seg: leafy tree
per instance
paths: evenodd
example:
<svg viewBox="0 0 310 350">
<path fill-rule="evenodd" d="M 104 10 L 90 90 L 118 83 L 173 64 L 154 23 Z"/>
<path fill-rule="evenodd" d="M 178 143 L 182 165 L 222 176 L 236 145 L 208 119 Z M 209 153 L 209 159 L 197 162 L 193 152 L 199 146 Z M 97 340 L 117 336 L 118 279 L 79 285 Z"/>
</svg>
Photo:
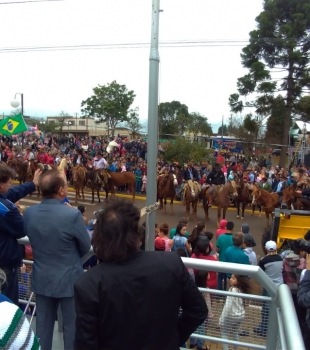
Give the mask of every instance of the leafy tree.
<svg viewBox="0 0 310 350">
<path fill-rule="evenodd" d="M 128 127 L 132 133 L 132 136 L 135 137 L 138 135 L 143 126 L 140 122 L 139 119 L 139 109 L 137 106 L 135 109 L 132 109 L 129 111 L 129 115 L 128 120 L 126 123 L 126 127 Z"/>
<path fill-rule="evenodd" d="M 228 133 L 228 128 L 226 124 L 224 124 L 223 127 L 223 135 L 227 135 Z M 218 134 L 221 135 L 222 135 L 222 127 L 221 125 L 218 129 Z"/>
<path fill-rule="evenodd" d="M 282 145 L 286 145 L 292 114 L 299 99 L 310 87 L 309 79 L 310 75 L 309 70 L 310 55 L 309 57 L 310 41 L 309 33 L 310 27 L 310 5 L 309 0 L 264 0 L 264 11 L 256 18 L 257 29 L 250 32 L 250 43 L 242 51 L 241 57 L 243 67 L 249 69 L 249 73 L 237 80 L 237 87 L 238 93 L 232 94 L 229 99 L 231 110 L 236 113 L 242 111 L 246 107 L 253 107 L 258 115 L 269 116 L 276 103 L 275 93 L 281 93 L 284 99 L 285 111 L 281 141 Z M 240 97 L 250 95 L 256 92 L 256 98 L 244 104 Z M 286 157 L 286 147 L 281 148 L 280 165 L 284 165 Z M 272 79 L 272 73 L 277 72 L 283 73 L 281 79 Z"/>
<path fill-rule="evenodd" d="M 194 138 L 195 137 L 200 133 L 202 134 L 200 135 L 208 135 L 208 136 L 212 135 L 212 128 L 210 124 L 208 123 L 208 119 L 200 114 L 196 112 L 190 114 L 191 120 L 191 124 L 188 128 L 188 130 L 194 134 Z"/>
<path fill-rule="evenodd" d="M 81 102 L 82 112 L 85 115 L 95 116 L 99 118 L 99 123 L 106 123 L 108 128 L 108 137 L 111 129 L 113 137 L 117 124 L 119 123 L 128 121 L 128 112 L 130 107 L 134 100 L 135 96 L 134 91 L 128 90 L 126 86 L 118 84 L 115 80 L 111 83 L 106 85 L 99 85 L 93 89 L 94 95 Z"/>
<path fill-rule="evenodd" d="M 208 160 L 211 161 L 213 157 L 213 150 L 207 149 L 203 144 L 195 142 L 193 143 L 183 138 L 179 138 L 175 140 L 170 140 L 165 146 L 165 154 L 164 159 L 170 162 L 178 161 L 182 165 L 192 160 L 195 163 Z"/>
<path fill-rule="evenodd" d="M 183 135 L 186 130 L 190 126 L 192 119 L 188 111 L 188 107 L 184 104 L 182 104 L 178 101 L 174 101 L 170 102 L 160 103 L 158 108 L 159 114 L 159 133 L 166 138 L 173 135 Z"/>
<path fill-rule="evenodd" d="M 300 98 L 295 107 L 297 115 L 298 113 L 304 121 L 310 122 L 310 96 L 304 96 Z"/>
<path fill-rule="evenodd" d="M 271 111 L 271 115 L 268 118 L 266 126 L 266 131 L 265 138 L 266 142 L 280 144 L 282 140 L 282 137 L 284 125 L 284 120 L 283 116 L 284 116 L 286 111 L 285 102 L 282 96 L 280 95 L 276 97 L 275 102 L 276 102 L 273 106 Z"/>
</svg>

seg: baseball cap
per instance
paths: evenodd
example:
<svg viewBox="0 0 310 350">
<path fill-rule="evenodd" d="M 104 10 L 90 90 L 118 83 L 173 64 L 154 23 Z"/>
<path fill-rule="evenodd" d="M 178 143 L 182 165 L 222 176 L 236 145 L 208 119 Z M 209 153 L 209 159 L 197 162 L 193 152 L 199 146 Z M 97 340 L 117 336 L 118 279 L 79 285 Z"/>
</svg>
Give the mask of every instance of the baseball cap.
<svg viewBox="0 0 310 350">
<path fill-rule="evenodd" d="M 155 242 L 155 248 L 158 250 L 164 251 L 165 249 L 165 241 L 162 239 L 156 239 Z"/>
<path fill-rule="evenodd" d="M 265 244 L 265 246 L 266 250 L 271 251 L 275 251 L 277 249 L 276 244 L 277 243 L 271 240 L 269 241 Z"/>
</svg>

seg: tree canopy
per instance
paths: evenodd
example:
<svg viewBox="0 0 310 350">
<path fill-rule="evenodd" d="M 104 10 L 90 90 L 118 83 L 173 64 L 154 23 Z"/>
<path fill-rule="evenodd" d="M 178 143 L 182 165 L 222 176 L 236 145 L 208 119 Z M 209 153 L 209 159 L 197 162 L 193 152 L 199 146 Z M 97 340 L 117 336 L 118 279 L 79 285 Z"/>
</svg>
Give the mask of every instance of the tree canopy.
<svg viewBox="0 0 310 350">
<path fill-rule="evenodd" d="M 310 88 L 309 52 L 310 46 L 310 0 L 264 0 L 264 9 L 256 19 L 257 29 L 250 32 L 249 44 L 242 50 L 241 59 L 243 66 L 250 71 L 243 77 L 239 78 L 237 82 L 237 93 L 230 95 L 229 104 L 233 113 L 242 112 L 245 107 L 251 107 L 255 109 L 255 113 L 262 116 L 269 116 L 272 110 L 278 107 L 278 103 L 283 104 L 273 95 L 281 93 L 285 106 L 285 113 L 283 117 L 283 126 L 281 138 L 282 145 L 286 145 L 291 121 L 291 116 L 295 111 L 299 101 Z M 286 147 L 281 148 L 280 165 L 285 165 Z M 253 100 L 244 103 L 241 97 L 250 95 L 255 94 Z"/>
<path fill-rule="evenodd" d="M 112 135 L 114 135 L 115 129 L 118 123 L 127 122 L 129 117 L 129 109 L 133 102 L 135 97 L 134 91 L 128 90 L 126 86 L 118 84 L 115 80 L 109 84 L 105 85 L 99 85 L 93 89 L 94 94 L 81 103 L 82 110 L 83 115 L 88 115 L 99 118 L 99 123 L 106 122 L 108 129 L 108 136 L 111 129 Z"/>
<path fill-rule="evenodd" d="M 169 141 L 165 146 L 165 155 L 164 157 L 166 161 L 172 162 L 177 161 L 182 165 L 191 161 L 195 163 L 206 161 L 211 161 L 214 151 L 206 148 L 204 145 L 198 142 L 191 142 L 182 138 L 177 138 L 179 139 Z"/>
<path fill-rule="evenodd" d="M 143 126 L 140 122 L 139 119 L 139 109 L 137 106 L 135 109 L 131 109 L 129 112 L 128 120 L 126 123 L 126 127 L 128 127 L 132 133 L 132 136 L 135 137 L 139 134 Z"/>
<path fill-rule="evenodd" d="M 208 119 L 204 116 L 203 116 L 199 113 L 195 112 L 190 114 L 191 123 L 188 128 L 189 131 L 193 133 L 195 138 L 199 133 L 202 135 L 208 135 L 208 136 L 212 135 L 212 128 L 210 124 L 208 123 Z"/>
</svg>

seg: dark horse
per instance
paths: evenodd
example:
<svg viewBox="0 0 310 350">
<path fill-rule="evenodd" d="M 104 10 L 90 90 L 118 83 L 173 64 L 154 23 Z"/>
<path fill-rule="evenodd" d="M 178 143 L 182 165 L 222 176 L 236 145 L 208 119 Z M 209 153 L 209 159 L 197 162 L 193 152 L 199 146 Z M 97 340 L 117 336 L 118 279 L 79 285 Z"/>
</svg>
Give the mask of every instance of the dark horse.
<svg viewBox="0 0 310 350">
<path fill-rule="evenodd" d="M 92 202 L 90 203 L 94 203 L 94 193 L 96 190 L 97 194 L 99 204 L 100 202 L 100 196 L 99 192 L 104 183 L 103 172 L 104 171 L 100 169 L 98 170 L 91 170 L 87 171 L 86 176 L 86 182 L 89 187 L 90 187 L 92 194 Z"/>
<path fill-rule="evenodd" d="M 240 218 L 240 203 L 241 205 L 241 221 L 242 219 L 243 221 L 244 217 L 245 208 L 247 204 L 252 202 L 252 200 L 250 194 L 250 190 L 248 186 L 244 181 L 242 177 L 237 177 L 235 180 L 237 187 L 237 191 L 238 195 L 235 199 L 235 202 L 237 210 L 237 218 Z"/>
<path fill-rule="evenodd" d="M 215 188 L 213 194 L 213 203 L 218 206 L 217 207 L 217 225 L 219 228 L 219 225 L 222 212 L 223 214 L 221 219 L 225 219 L 227 210 L 230 205 L 230 197 L 236 198 L 238 195 L 237 190 L 237 186 L 235 182 L 236 181 L 229 181 L 229 179 L 225 185 L 221 185 L 215 186 Z M 208 188 L 204 196 L 208 198 L 209 194 L 208 195 L 209 190 Z"/>
<path fill-rule="evenodd" d="M 176 187 L 178 183 L 176 177 L 177 176 L 172 173 L 168 174 L 163 174 L 158 176 L 157 179 L 157 199 L 160 203 L 159 209 L 163 209 L 163 213 L 166 214 L 166 209 L 167 201 L 170 197 L 170 214 L 172 215 L 174 214 L 173 209 L 173 201 L 175 197 L 176 193 L 175 188 Z"/>
<path fill-rule="evenodd" d="M 28 165 L 28 161 L 22 161 L 21 159 L 13 158 L 8 158 L 7 162 L 7 166 L 13 168 L 18 176 L 18 181 L 19 179 L 20 184 L 23 183 L 32 181 L 33 177 L 32 171 L 29 167 Z"/>
</svg>

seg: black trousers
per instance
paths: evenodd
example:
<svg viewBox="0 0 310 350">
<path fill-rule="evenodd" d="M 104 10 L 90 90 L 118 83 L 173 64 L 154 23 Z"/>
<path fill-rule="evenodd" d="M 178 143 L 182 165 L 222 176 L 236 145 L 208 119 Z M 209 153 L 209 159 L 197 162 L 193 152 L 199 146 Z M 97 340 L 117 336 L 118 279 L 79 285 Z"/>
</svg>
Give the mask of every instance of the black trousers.
<svg viewBox="0 0 310 350">
<path fill-rule="evenodd" d="M 18 306 L 18 268 L 20 267 L 8 268 L 4 267 L 0 267 L 5 273 L 6 275 L 6 282 L 2 285 L 1 289 L 1 293 L 7 297 L 11 300 Z"/>
</svg>

